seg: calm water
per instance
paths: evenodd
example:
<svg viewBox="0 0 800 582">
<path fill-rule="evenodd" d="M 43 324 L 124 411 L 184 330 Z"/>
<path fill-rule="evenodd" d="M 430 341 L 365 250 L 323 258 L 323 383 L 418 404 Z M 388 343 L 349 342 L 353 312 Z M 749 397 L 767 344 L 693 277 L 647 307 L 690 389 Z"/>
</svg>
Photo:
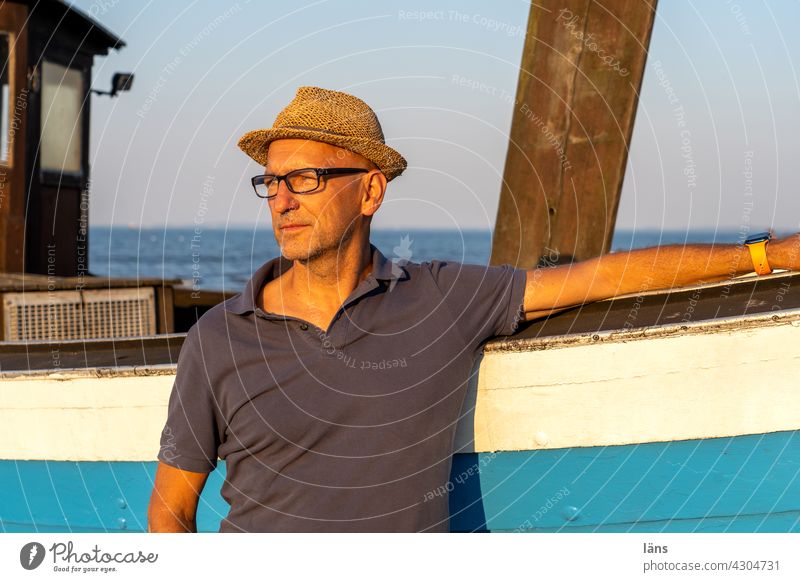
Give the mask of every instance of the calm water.
<svg viewBox="0 0 800 582">
<path fill-rule="evenodd" d="M 148 229 L 131 229 L 124 227 L 92 227 L 90 231 L 90 273 L 101 276 L 178 278 L 190 281 L 197 275 L 199 288 L 240 290 L 255 269 L 269 259 L 279 255 L 278 247 L 270 230 L 222 229 L 204 228 L 198 236 L 192 228 Z M 372 233 L 372 242 L 388 257 L 404 257 L 416 262 L 437 259 L 487 265 L 490 255 L 492 232 L 479 230 L 377 230 Z M 638 230 L 640 231 L 616 231 L 612 246 L 614 251 L 665 244 L 708 242 L 737 242 L 738 232 Z"/>
</svg>

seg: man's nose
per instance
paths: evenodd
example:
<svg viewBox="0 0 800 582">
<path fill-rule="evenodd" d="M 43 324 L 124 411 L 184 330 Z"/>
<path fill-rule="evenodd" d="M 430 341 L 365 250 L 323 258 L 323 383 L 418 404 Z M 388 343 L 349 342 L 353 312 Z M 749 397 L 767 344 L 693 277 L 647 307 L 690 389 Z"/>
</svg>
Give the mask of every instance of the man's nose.
<svg viewBox="0 0 800 582">
<path fill-rule="evenodd" d="M 278 185 L 278 189 L 275 197 L 270 199 L 271 206 L 275 212 L 281 213 L 298 208 L 299 204 L 296 198 L 296 195 L 289 190 L 284 180 L 281 180 Z"/>
</svg>

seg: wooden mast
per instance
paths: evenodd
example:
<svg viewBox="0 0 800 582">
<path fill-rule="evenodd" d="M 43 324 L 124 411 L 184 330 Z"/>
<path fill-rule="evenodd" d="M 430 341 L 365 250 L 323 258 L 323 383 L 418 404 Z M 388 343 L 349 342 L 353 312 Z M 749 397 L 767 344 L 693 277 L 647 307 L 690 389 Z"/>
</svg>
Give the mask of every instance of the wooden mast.
<svg viewBox="0 0 800 582">
<path fill-rule="evenodd" d="M 586 259 L 608 252 L 610 248 L 657 0 L 537 0 L 531 7 L 517 90 L 503 181 L 493 240 L 491 264 L 509 263 L 524 268 Z"/>
</svg>

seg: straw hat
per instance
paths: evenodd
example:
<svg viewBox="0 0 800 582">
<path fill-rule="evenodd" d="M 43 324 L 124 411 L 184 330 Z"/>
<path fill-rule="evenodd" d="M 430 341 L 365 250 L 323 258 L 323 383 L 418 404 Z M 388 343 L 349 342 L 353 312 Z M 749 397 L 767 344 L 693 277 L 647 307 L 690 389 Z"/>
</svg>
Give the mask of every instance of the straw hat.
<svg viewBox="0 0 800 582">
<path fill-rule="evenodd" d="M 238 143 L 239 148 L 262 166 L 266 166 L 269 143 L 278 139 L 303 139 L 323 142 L 355 152 L 374 162 L 387 178 L 391 180 L 402 173 L 407 165 L 406 160 L 396 151 L 385 144 L 384 136 L 376 114 L 366 103 L 354 96 L 346 93 L 307 86 L 298 88 L 296 95 L 289 105 L 278 114 L 271 128 L 251 131 L 242 136 Z"/>
</svg>

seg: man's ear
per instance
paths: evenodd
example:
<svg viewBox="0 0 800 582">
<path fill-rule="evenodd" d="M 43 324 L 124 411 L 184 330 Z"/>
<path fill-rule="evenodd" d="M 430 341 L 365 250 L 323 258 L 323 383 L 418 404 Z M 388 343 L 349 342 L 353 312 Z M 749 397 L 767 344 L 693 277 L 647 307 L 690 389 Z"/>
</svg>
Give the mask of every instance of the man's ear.
<svg viewBox="0 0 800 582">
<path fill-rule="evenodd" d="M 382 203 L 387 186 L 387 181 L 385 175 L 379 170 L 373 170 L 368 175 L 368 182 L 362 200 L 362 214 L 366 216 L 371 216 L 375 214 Z"/>
</svg>

